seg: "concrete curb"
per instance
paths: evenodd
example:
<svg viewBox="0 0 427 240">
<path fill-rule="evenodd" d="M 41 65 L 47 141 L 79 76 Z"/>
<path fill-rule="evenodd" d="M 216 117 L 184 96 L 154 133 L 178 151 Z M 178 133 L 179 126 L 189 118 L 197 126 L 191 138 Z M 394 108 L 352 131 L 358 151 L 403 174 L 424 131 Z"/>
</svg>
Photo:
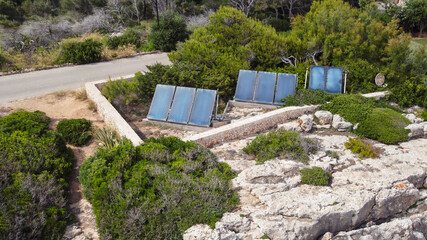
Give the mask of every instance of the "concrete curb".
<svg viewBox="0 0 427 240">
<path fill-rule="evenodd" d="M 316 106 L 288 107 L 282 108 L 246 119 L 234 122 L 230 124 L 182 139 L 185 141 L 193 141 L 201 144 L 207 147 L 211 146 L 224 141 L 228 141 L 260 132 L 273 127 L 280 123 L 284 123 L 289 119 L 298 117 L 306 113 L 312 112 L 319 106 L 315 105 Z"/>
<path fill-rule="evenodd" d="M 97 110 L 101 115 L 104 119 L 105 122 L 118 132 L 121 137 L 125 137 L 129 139 L 135 146 L 139 145 L 144 142 L 141 139 L 130 126 L 123 118 L 120 114 L 105 97 L 104 97 L 96 86 L 96 84 L 107 82 L 109 80 L 103 80 L 99 81 L 87 83 L 86 82 L 85 86 L 88 98 L 94 102 Z M 123 78 L 134 77 L 133 76 L 127 76 Z M 120 78 L 110 79 L 112 80 L 122 79 Z"/>
</svg>

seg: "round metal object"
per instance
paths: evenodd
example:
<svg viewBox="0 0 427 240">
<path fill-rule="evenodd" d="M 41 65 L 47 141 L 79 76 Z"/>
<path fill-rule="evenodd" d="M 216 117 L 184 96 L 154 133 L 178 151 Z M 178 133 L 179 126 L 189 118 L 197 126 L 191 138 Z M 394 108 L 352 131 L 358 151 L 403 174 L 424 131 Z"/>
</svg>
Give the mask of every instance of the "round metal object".
<svg viewBox="0 0 427 240">
<path fill-rule="evenodd" d="M 383 74 L 379 73 L 378 73 L 375 78 L 375 84 L 380 87 L 381 86 L 384 84 L 385 80 L 385 76 Z"/>
</svg>

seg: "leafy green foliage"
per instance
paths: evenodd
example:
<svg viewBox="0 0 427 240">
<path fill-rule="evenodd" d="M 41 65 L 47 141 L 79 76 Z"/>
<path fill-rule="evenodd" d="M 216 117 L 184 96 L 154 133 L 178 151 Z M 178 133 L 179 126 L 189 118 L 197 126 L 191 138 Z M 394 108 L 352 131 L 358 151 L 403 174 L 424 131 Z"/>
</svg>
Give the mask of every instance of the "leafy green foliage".
<svg viewBox="0 0 427 240">
<path fill-rule="evenodd" d="M 38 136 L 45 134 L 48 130 L 48 125 L 51 119 L 45 115 L 45 113 L 38 111 L 33 112 L 21 111 L 17 111 L 0 119 L 0 132 L 7 133 L 12 133 L 16 131 L 28 132 L 29 133 Z"/>
<path fill-rule="evenodd" d="M 209 16 L 210 22 L 209 26 L 202 27 L 195 30 L 188 40 L 180 45 L 177 50 L 169 54 L 170 60 L 175 64 L 179 63 L 193 66 L 197 66 L 196 71 L 200 72 L 201 79 L 204 81 L 203 88 L 220 88 L 219 94 L 226 98 L 233 97 L 238 75 L 240 69 L 247 69 L 266 70 L 270 68 L 275 68 L 281 61 L 280 57 L 284 51 L 285 42 L 283 36 L 279 36 L 273 28 L 269 26 L 265 26 L 259 21 L 248 18 L 240 11 L 236 9 L 228 7 L 220 7 L 216 14 Z"/>
<path fill-rule="evenodd" d="M 275 132 L 271 132 L 267 134 L 260 134 L 242 150 L 249 154 L 256 154 L 257 163 L 263 163 L 267 160 L 272 159 L 276 157 L 284 157 L 297 160 L 307 164 L 309 160 L 309 154 L 316 152 L 318 148 L 318 144 L 316 139 L 303 138 L 296 132 L 283 130 Z"/>
<path fill-rule="evenodd" d="M 423 0 L 408 0 L 399 15 L 402 25 L 408 29 L 414 29 L 419 31 L 419 35 L 422 36 L 423 30 L 426 28 L 427 24 L 427 2 Z"/>
<path fill-rule="evenodd" d="M 353 153 L 358 154 L 359 158 L 374 158 L 378 157 L 378 153 L 373 150 L 372 146 L 366 143 L 365 143 L 358 138 L 350 138 L 349 141 L 344 143 L 344 144 L 346 148 L 351 150 L 352 152 Z"/>
<path fill-rule="evenodd" d="M 285 32 L 289 30 L 290 30 L 290 24 L 288 20 L 282 19 L 270 18 L 272 19 L 268 19 L 267 24 L 275 28 L 277 32 Z"/>
<path fill-rule="evenodd" d="M 388 144 L 392 144 L 408 140 L 408 134 L 410 130 L 404 128 L 411 122 L 399 113 L 387 108 L 375 108 L 366 117 L 360 124 L 356 131 L 360 135 Z"/>
<path fill-rule="evenodd" d="M 314 167 L 310 168 L 300 169 L 301 177 L 301 181 L 303 184 L 307 184 L 319 186 L 325 186 L 329 185 L 329 183 L 332 177 L 332 175 L 328 172 L 319 167 Z"/>
<path fill-rule="evenodd" d="M 423 112 L 422 110 L 421 118 L 425 121 L 427 121 L 427 112 L 425 109 Z"/>
<path fill-rule="evenodd" d="M 161 16 L 159 22 L 154 22 L 151 28 L 151 32 L 149 38 L 154 44 L 157 49 L 164 51 L 168 51 L 175 50 L 177 42 L 186 40 L 189 34 L 186 28 L 186 24 L 185 19 L 178 14 L 173 12 L 168 12 Z"/>
<path fill-rule="evenodd" d="M 96 40 L 92 39 L 87 39 L 82 42 L 78 42 L 73 40 L 63 41 L 61 44 L 61 56 L 58 61 L 61 63 L 68 63 L 83 64 L 97 62 L 101 61 L 101 52 L 102 44 Z"/>
<path fill-rule="evenodd" d="M 224 212 L 228 211 L 237 204 L 237 195 L 232 191 L 229 181 L 235 176 L 227 164 L 217 162 L 214 155 L 207 149 L 192 142 L 184 142 L 174 137 L 169 138 L 147 139 L 143 145 L 134 147 L 130 141 L 124 141 L 117 146 L 110 149 L 101 148 L 94 156 L 86 160 L 81 167 L 79 179 L 83 186 L 83 193 L 92 204 L 97 220 L 97 225 L 101 238 L 122 239 L 181 239 L 184 231 L 191 226 L 198 223 L 204 223 L 213 226 L 215 222 L 219 220 Z"/>
<path fill-rule="evenodd" d="M 90 139 L 92 135 L 92 125 L 91 121 L 84 119 L 64 119 L 59 122 L 57 126 L 57 130 L 64 138 L 67 143 L 77 146 L 81 146 L 87 143 Z"/>
<path fill-rule="evenodd" d="M 333 99 L 329 103 L 322 106 L 321 109 L 329 111 L 335 114 L 340 114 L 343 118 L 352 123 L 355 124 L 364 120 L 370 112 L 371 112 L 375 105 L 375 99 L 366 98 L 360 95 L 350 94 L 342 94 L 337 96 Z"/>
<path fill-rule="evenodd" d="M 101 128 L 103 129 L 99 129 L 95 132 L 95 136 L 98 142 L 101 143 L 104 148 L 108 149 L 112 149 L 112 148 L 117 146 L 120 142 L 120 136 L 117 134 L 118 133 L 110 128 Z"/>
<path fill-rule="evenodd" d="M 331 94 L 320 90 L 302 89 L 297 89 L 295 95 L 289 95 L 281 101 L 285 102 L 284 103 L 283 106 L 299 106 L 308 105 L 323 104 L 334 99 L 334 98 L 339 95 L 333 94 Z"/>
<path fill-rule="evenodd" d="M 120 36 L 114 36 L 108 39 L 106 43 L 109 49 L 115 49 L 120 46 L 123 46 L 131 44 L 136 46 L 136 48 L 140 48 L 141 47 L 143 43 L 142 38 L 143 38 L 143 34 L 137 29 L 133 28 L 128 28 L 124 34 Z"/>
<path fill-rule="evenodd" d="M 66 227 L 68 215 L 66 209 L 66 199 L 65 190 L 67 186 L 66 179 L 71 170 L 72 164 L 72 151 L 66 147 L 65 142 L 60 134 L 46 129 L 50 119 L 42 112 L 19 112 L 11 114 L 9 118 L 4 117 L 0 119 L 2 126 L 7 128 L 0 128 L 0 231 L 3 239 L 61 239 Z M 25 126 L 15 120 L 21 118 L 30 125 Z"/>
<path fill-rule="evenodd" d="M 107 101 L 113 102 L 116 98 L 121 97 L 123 101 L 124 100 L 126 104 L 128 104 L 132 101 L 137 99 L 135 92 L 138 85 L 136 81 L 130 81 L 123 79 L 122 80 L 118 80 L 112 81 L 110 80 L 102 85 L 102 94 L 109 100 Z M 141 73 L 138 73 L 134 75 L 137 80 L 142 74 Z M 154 94 L 154 89 L 153 92 Z"/>
</svg>

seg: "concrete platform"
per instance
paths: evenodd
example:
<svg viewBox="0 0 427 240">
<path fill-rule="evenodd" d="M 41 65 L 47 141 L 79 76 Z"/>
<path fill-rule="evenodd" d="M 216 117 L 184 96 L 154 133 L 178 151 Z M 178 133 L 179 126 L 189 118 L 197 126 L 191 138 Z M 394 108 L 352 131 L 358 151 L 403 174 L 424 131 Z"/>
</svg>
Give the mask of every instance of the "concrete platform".
<svg viewBox="0 0 427 240">
<path fill-rule="evenodd" d="M 230 100 L 229 103 L 229 105 L 233 107 L 246 108 L 260 108 L 264 109 L 273 110 L 277 109 L 280 107 L 278 105 L 266 104 L 250 102 L 238 101 L 234 100 Z"/>
</svg>

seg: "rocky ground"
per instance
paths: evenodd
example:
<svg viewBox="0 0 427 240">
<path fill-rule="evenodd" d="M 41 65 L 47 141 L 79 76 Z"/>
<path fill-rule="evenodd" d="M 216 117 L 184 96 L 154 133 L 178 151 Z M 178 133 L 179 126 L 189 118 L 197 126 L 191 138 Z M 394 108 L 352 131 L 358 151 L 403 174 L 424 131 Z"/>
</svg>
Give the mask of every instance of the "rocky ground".
<svg viewBox="0 0 427 240">
<path fill-rule="evenodd" d="M 386 145 L 373 141 L 369 141 L 381 155 L 377 158 L 361 159 L 349 150 L 345 149 L 344 144 L 350 137 L 344 130 L 350 126 L 342 119 L 331 115 L 329 121 L 318 125 L 311 123 L 309 133 L 305 132 L 308 123 L 314 116 L 304 116 L 279 128 L 297 127 L 300 132 L 307 137 L 320 139 L 321 147 L 317 154 L 310 156 L 310 166 L 294 161 L 282 158 L 274 159 L 259 165 L 241 149 L 255 137 L 237 140 L 214 146 L 211 150 L 219 156 L 219 160 L 228 163 L 238 175 L 232 182 L 240 197 L 240 204 L 234 211 L 225 214 L 212 230 L 207 225 L 196 225 L 189 229 L 184 236 L 185 240 L 208 239 L 325 239 L 427 239 L 427 139 L 421 135 L 407 142 L 396 145 Z M 301 184 L 299 169 L 317 165 L 332 173 L 333 179 L 330 186 L 314 186 Z M 315 116 L 321 121 L 321 116 Z"/>
</svg>

